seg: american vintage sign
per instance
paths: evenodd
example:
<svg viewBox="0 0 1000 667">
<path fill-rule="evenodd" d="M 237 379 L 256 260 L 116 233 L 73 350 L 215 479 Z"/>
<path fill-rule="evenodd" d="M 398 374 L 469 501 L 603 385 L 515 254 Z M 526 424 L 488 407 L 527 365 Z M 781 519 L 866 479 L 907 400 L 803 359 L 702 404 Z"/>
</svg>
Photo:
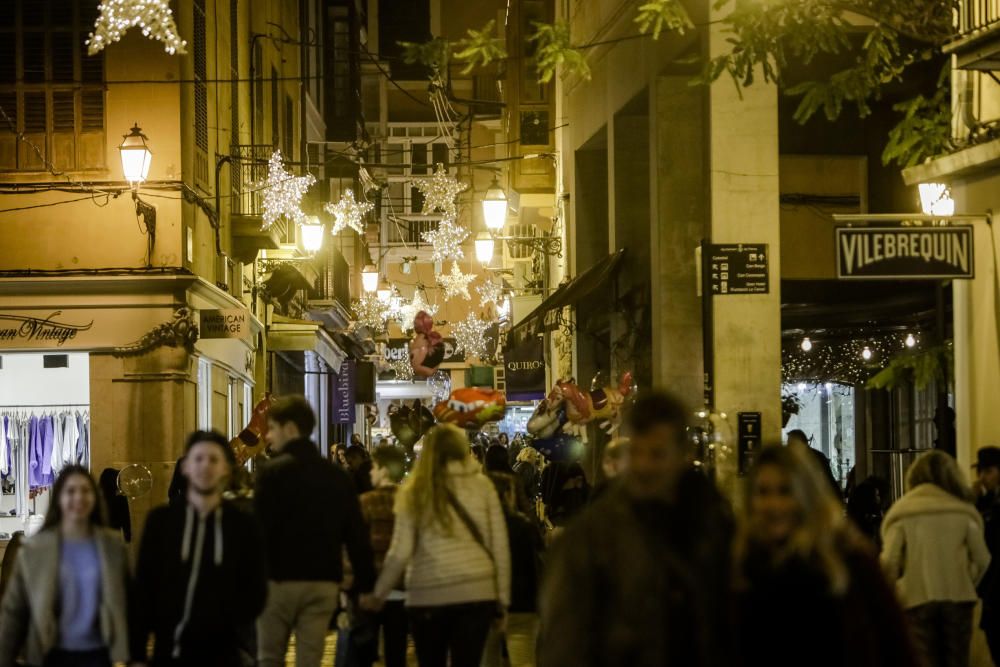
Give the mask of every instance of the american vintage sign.
<svg viewBox="0 0 1000 667">
<path fill-rule="evenodd" d="M 878 280 L 895 279 L 966 279 L 974 277 L 973 227 L 967 225 L 942 227 L 844 227 L 836 229 L 837 274 L 839 279 L 851 280 L 856 279 Z"/>
<path fill-rule="evenodd" d="M 73 321 L 64 318 L 63 311 L 57 310 L 44 315 L 35 317 L 23 314 L 11 313 L 0 313 L 0 341 L 4 342 L 32 344 L 52 345 L 56 347 L 62 347 L 68 341 L 73 341 L 79 333 L 89 331 L 95 322 L 92 318 L 88 323 L 81 320 Z"/>
</svg>

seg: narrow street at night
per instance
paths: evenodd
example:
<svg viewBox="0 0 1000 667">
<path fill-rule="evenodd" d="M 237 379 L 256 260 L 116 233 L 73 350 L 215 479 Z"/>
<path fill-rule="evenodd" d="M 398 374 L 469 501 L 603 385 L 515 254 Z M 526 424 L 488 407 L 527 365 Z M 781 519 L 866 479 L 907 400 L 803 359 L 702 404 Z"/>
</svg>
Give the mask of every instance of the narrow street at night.
<svg viewBox="0 0 1000 667">
<path fill-rule="evenodd" d="M 0 0 L 0 667 L 1000 667 L 1000 244 L 992 213 L 1000 209 L 1000 0 Z"/>
</svg>

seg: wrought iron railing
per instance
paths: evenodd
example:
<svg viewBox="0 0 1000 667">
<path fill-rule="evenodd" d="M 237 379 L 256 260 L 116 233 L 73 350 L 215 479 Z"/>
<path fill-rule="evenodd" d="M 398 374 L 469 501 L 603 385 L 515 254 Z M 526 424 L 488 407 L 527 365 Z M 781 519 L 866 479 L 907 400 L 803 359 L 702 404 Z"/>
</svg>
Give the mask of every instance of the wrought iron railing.
<svg viewBox="0 0 1000 667">
<path fill-rule="evenodd" d="M 984 29 L 997 26 L 1000 22 L 1000 0 L 964 0 L 959 11 L 958 25 L 959 33 L 965 35 Z"/>
<path fill-rule="evenodd" d="M 231 147 L 232 167 L 231 183 L 232 207 L 232 215 L 261 216 L 263 209 L 264 190 L 254 185 L 266 181 L 268 170 L 268 162 L 274 150 L 271 145 L 238 145 Z M 283 220 L 279 220 L 274 225 L 280 239 L 286 242 L 294 242 L 291 232 Z"/>
</svg>

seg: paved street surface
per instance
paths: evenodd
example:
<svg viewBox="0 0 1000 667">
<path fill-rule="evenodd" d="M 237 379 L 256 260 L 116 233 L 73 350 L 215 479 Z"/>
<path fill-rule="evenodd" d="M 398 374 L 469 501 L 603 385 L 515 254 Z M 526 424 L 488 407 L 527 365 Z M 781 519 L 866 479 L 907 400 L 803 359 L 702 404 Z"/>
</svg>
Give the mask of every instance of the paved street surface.
<svg viewBox="0 0 1000 667">
<path fill-rule="evenodd" d="M 523 623 L 519 623 L 517 619 L 511 619 L 508 630 L 508 648 L 510 652 L 511 667 L 536 667 L 532 659 L 534 638 L 530 636 L 530 631 Z M 326 647 L 323 660 L 323 667 L 333 667 L 335 658 L 336 633 L 331 632 L 327 636 Z M 293 637 L 286 660 L 286 666 L 294 667 L 295 651 L 295 642 Z M 417 666 L 416 656 L 411 642 L 408 653 L 408 665 Z M 379 661 L 376 665 L 383 665 Z"/>
</svg>

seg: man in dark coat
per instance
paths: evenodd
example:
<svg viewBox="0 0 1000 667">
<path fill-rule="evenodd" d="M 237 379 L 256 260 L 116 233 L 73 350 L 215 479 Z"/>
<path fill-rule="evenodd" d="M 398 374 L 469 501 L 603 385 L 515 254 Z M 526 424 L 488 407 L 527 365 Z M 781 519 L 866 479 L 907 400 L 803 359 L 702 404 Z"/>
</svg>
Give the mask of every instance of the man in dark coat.
<svg viewBox="0 0 1000 667">
<path fill-rule="evenodd" d="M 266 543 L 267 564 L 269 585 L 267 606 L 258 621 L 258 655 L 260 667 L 284 667 L 288 641 L 293 632 L 296 637 L 297 665 L 302 666 L 320 666 L 328 626 L 339 600 L 339 589 L 343 576 L 343 551 L 345 547 L 353 570 L 356 590 L 360 595 L 372 591 L 375 578 L 373 555 L 368 530 L 362 517 L 358 496 L 347 473 L 322 457 L 317 446 L 308 437 L 315 427 L 315 416 L 308 402 L 300 395 L 275 400 L 268 412 L 268 441 L 276 456 L 259 471 L 254 501 L 255 512 L 259 518 Z"/>
<path fill-rule="evenodd" d="M 130 612 L 130 639 L 133 661 L 145 664 L 149 634 L 154 636 L 152 665 L 239 667 L 253 657 L 253 622 L 264 606 L 266 591 L 262 543 L 255 519 L 223 500 L 222 493 L 236 463 L 227 439 L 216 431 L 197 431 L 189 437 L 181 469 L 186 480 L 184 496 L 149 513 L 142 536 Z"/>
<path fill-rule="evenodd" d="M 979 594 L 983 601 L 983 608 L 980 625 L 985 634 L 994 662 L 1000 661 L 1000 561 L 1000 481 L 1000 447 L 988 446 L 978 450 L 976 467 L 977 477 L 974 487 L 977 494 L 976 505 L 984 520 L 986 542 L 993 559 L 979 585 Z"/>
<path fill-rule="evenodd" d="M 730 509 L 711 481 L 693 468 L 685 435 L 686 412 L 679 402 L 667 395 L 653 391 L 638 398 L 627 417 L 631 438 L 627 473 L 571 522 L 553 550 L 541 596 L 541 634 L 538 665 L 542 667 L 598 667 L 683 665 L 687 667 L 720 667 L 731 664 L 732 609 L 730 548 L 734 529 Z"/>
</svg>

